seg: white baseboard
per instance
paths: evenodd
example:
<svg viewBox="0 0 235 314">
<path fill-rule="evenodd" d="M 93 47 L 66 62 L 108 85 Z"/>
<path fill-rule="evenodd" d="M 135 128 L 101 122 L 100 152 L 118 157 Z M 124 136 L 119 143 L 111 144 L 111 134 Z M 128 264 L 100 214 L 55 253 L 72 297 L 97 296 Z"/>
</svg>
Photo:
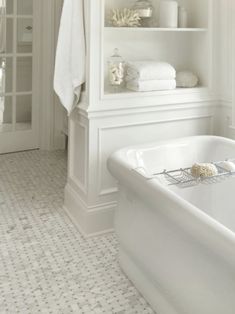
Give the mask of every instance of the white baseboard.
<svg viewBox="0 0 235 314">
<path fill-rule="evenodd" d="M 88 206 L 85 203 L 71 186 L 68 183 L 65 188 L 65 194 L 64 209 L 72 221 L 82 234 L 84 237 L 94 236 L 110 232 L 113 232 L 113 225 L 114 211 L 117 204 L 116 202 L 112 202 L 107 204 L 101 204 L 94 206 Z"/>
</svg>

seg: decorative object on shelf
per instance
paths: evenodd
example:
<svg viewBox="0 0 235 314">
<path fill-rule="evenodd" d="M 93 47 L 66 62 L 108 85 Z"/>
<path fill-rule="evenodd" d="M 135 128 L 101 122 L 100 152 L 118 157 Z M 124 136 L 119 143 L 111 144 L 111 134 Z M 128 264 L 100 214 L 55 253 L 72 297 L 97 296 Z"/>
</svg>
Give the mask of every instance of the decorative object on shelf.
<svg viewBox="0 0 235 314">
<path fill-rule="evenodd" d="M 171 90 L 176 88 L 176 79 L 175 81 L 176 72 L 174 68 L 170 64 L 165 62 L 149 61 L 136 61 L 127 63 L 126 87 L 131 90 L 139 92 L 156 91 L 167 90 Z"/>
<path fill-rule="evenodd" d="M 150 0 L 137 0 L 134 5 L 133 8 L 139 15 L 139 16 L 141 19 L 141 26 L 146 27 L 150 26 L 149 24 L 151 17 L 152 19 L 153 13 L 153 8 L 152 4 Z"/>
<path fill-rule="evenodd" d="M 180 71 L 182 72 L 178 72 L 176 76 L 176 81 L 177 87 L 188 88 L 192 88 L 196 86 L 197 86 L 199 80 L 198 78 L 193 72 L 189 71 Z"/>
<path fill-rule="evenodd" d="M 188 26 L 188 15 L 186 9 L 183 7 L 179 7 L 178 20 L 178 27 L 181 28 L 187 28 Z"/>
<path fill-rule="evenodd" d="M 116 47 L 114 50 L 114 53 L 110 58 L 108 62 L 108 69 L 109 81 L 110 85 L 114 87 L 114 92 L 118 92 L 120 88 L 122 88 L 124 84 L 125 70 L 125 62 L 123 58 L 119 55 L 119 51 Z"/>
<path fill-rule="evenodd" d="M 125 8 L 123 9 L 113 9 L 112 12 L 111 22 L 113 26 L 118 27 L 137 27 L 141 25 L 140 20 L 141 22 L 141 19 L 138 12 L 135 10 Z"/>
<path fill-rule="evenodd" d="M 160 1 L 159 10 L 159 24 L 160 28 L 177 28 L 178 26 L 178 2 L 173 0 L 162 0 Z"/>
</svg>

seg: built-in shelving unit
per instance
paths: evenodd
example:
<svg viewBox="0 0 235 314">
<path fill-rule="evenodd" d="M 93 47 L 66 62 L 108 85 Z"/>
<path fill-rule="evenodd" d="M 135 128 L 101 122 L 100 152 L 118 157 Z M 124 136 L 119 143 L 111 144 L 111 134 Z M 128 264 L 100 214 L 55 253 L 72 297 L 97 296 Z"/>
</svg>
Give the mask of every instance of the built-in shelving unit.
<svg viewBox="0 0 235 314">
<path fill-rule="evenodd" d="M 203 92 L 210 87 L 211 81 L 211 31 L 210 33 L 211 13 L 210 11 L 212 6 L 211 0 L 178 0 L 178 3 L 187 9 L 189 22 L 188 28 L 171 28 L 149 27 L 113 27 L 110 22 L 110 11 L 114 8 L 120 8 L 131 7 L 135 1 L 129 0 L 104 0 L 103 17 L 103 28 L 102 33 L 103 45 L 102 54 L 103 76 L 102 94 L 104 98 L 113 99 L 128 97 L 143 97 L 163 95 L 176 95 L 188 93 L 199 93 Z M 121 89 L 118 93 L 113 91 L 108 82 L 108 61 L 113 52 L 114 48 L 118 48 L 121 55 L 126 61 L 149 60 L 165 61 L 173 65 L 177 71 L 189 70 L 195 73 L 199 78 L 199 85 L 192 89 L 178 88 L 174 90 L 165 91 L 143 92 L 134 92 L 125 88 Z M 158 18 L 158 13 L 159 0 L 152 0 L 155 9 L 156 21 Z"/>
<path fill-rule="evenodd" d="M 215 26 L 220 5 L 217 8 L 217 1 L 211 0 L 177 0 L 188 12 L 189 20 L 188 29 L 167 29 L 157 28 L 158 24 L 151 20 L 151 28 L 114 28 L 110 22 L 110 13 L 113 8 L 130 8 L 136 0 L 86 0 L 87 24 L 87 52 L 86 85 L 78 107 L 69 118 L 70 125 L 69 132 L 70 144 L 68 181 L 65 192 L 65 209 L 78 227 L 87 235 L 93 235 L 113 228 L 113 216 L 116 209 L 118 185 L 109 172 L 107 166 L 108 157 L 114 152 L 123 147 L 131 146 L 189 136 L 209 134 L 220 134 L 220 130 L 227 129 L 219 121 L 220 110 L 213 90 L 209 90 L 213 78 L 211 69 L 219 66 L 212 39 L 217 40 L 212 31 L 218 31 L 219 25 Z M 173 90 L 144 92 L 132 92 L 124 87 L 117 91 L 108 84 L 108 62 L 116 47 L 125 61 L 152 60 L 165 61 L 173 65 L 177 71 L 184 70 L 190 70 L 196 73 L 200 79 L 199 85 L 194 88 L 178 88 Z M 154 5 L 157 22 L 159 0 L 151 0 Z"/>
</svg>

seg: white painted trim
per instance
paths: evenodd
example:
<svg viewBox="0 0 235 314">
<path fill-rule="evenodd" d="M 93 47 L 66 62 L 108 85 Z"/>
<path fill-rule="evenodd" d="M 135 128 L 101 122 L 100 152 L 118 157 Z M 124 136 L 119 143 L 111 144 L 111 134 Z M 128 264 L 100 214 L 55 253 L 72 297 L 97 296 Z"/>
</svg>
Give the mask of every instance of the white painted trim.
<svg viewBox="0 0 235 314">
<path fill-rule="evenodd" d="M 142 113 L 158 112 L 177 111 L 183 111 L 198 108 L 209 108 L 217 106 L 218 101 L 213 99 L 214 100 L 203 101 L 199 101 L 184 103 L 173 103 L 175 104 L 168 103 L 158 104 L 150 106 L 146 105 L 147 106 L 125 107 L 116 108 L 114 109 L 100 108 L 100 110 L 91 110 L 87 111 L 80 107 L 76 111 L 78 116 L 80 115 L 88 119 L 94 119 L 108 117 L 127 116 Z"/>
<path fill-rule="evenodd" d="M 109 232 L 114 230 L 109 226 L 113 226 L 113 221 L 114 209 L 118 203 L 112 202 L 108 204 L 104 204 L 92 206 L 88 207 L 72 187 L 67 183 L 65 190 L 65 198 L 64 209 L 67 214 L 78 229 L 84 236 L 92 236 Z"/>
<path fill-rule="evenodd" d="M 78 120 L 75 119 L 70 121 L 69 129 L 70 139 L 70 143 L 73 144 L 69 146 L 69 156 L 72 156 L 69 158 L 68 173 L 68 177 L 72 179 L 73 181 L 82 192 L 86 195 L 88 190 L 88 181 L 87 183 L 88 177 L 88 159 L 89 155 L 88 148 L 88 126 L 84 123 Z M 76 123 L 84 129 L 85 138 L 84 139 L 85 145 L 84 160 L 85 158 L 84 173 L 84 183 L 83 183 L 76 178 L 75 179 L 74 172 L 74 168 L 77 162 L 74 159 L 74 153 L 76 148 L 75 144 L 76 142 L 75 135 L 76 137 L 75 127 Z"/>
</svg>

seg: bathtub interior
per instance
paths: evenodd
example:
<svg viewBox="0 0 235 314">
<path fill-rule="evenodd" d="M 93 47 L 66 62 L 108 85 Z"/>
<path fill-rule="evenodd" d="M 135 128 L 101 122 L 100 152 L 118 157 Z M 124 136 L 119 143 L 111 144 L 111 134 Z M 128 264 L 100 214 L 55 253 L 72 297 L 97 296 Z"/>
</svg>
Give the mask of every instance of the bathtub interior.
<svg viewBox="0 0 235 314">
<path fill-rule="evenodd" d="M 164 170 L 172 170 L 186 167 L 190 167 L 196 162 L 210 162 L 231 159 L 235 159 L 235 146 L 232 141 L 214 137 L 207 137 L 203 138 L 195 138 L 176 141 L 167 144 L 151 146 L 139 149 L 131 149 L 127 151 L 128 161 L 134 169 L 140 167 L 145 170 L 146 174 L 160 173 Z M 219 222 L 235 233 L 235 177 L 230 177 L 217 184 L 201 184 L 183 189 L 176 186 L 169 186 L 162 180 L 159 181 L 168 189 L 175 193 L 191 204 L 195 206 Z"/>
<path fill-rule="evenodd" d="M 235 145 L 229 140 L 227 141 L 221 138 L 213 137 L 196 137 L 186 139 L 173 141 L 169 143 L 165 143 L 158 145 L 151 145 L 147 147 L 136 149 L 129 149 L 127 152 L 127 159 L 129 164 L 134 168 L 142 167 L 149 174 L 162 172 L 164 170 L 172 170 L 186 167 L 190 167 L 196 162 L 210 162 L 231 159 L 235 159 Z"/>
<path fill-rule="evenodd" d="M 168 189 L 174 192 L 188 202 L 201 210 L 220 223 L 226 227 L 231 231 L 235 233 L 235 193 L 234 195 L 235 187 L 235 178 L 231 177 L 226 179 L 219 183 L 213 184 L 200 184 L 196 186 L 183 189 L 176 186 L 167 186 Z"/>
</svg>

